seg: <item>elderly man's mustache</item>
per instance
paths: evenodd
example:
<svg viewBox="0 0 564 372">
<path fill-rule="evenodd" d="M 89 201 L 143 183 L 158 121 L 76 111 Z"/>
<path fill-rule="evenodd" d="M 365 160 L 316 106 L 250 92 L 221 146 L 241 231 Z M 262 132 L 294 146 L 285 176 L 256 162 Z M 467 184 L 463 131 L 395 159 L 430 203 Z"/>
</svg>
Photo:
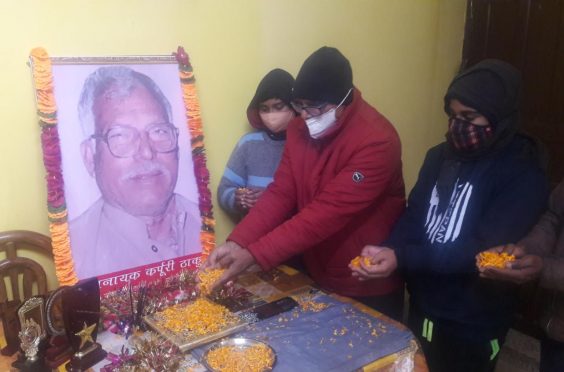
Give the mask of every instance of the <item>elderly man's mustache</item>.
<svg viewBox="0 0 564 372">
<path fill-rule="evenodd" d="M 170 171 L 160 163 L 152 162 L 146 162 L 137 165 L 121 177 L 121 180 L 124 181 L 139 178 L 156 176 L 162 174 L 167 177 L 170 177 Z"/>
</svg>

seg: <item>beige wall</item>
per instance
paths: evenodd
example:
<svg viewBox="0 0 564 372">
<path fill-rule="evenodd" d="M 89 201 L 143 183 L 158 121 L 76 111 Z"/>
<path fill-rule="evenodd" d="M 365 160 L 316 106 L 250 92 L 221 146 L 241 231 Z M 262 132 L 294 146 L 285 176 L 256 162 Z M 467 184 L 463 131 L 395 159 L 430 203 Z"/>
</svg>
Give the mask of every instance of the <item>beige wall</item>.
<svg viewBox="0 0 564 372">
<path fill-rule="evenodd" d="M 212 176 L 211 188 L 214 195 L 225 164 L 236 141 L 249 128 L 245 120 L 245 109 L 260 78 L 273 67 L 282 67 L 295 75 L 304 59 L 319 46 L 326 45 L 338 47 L 352 62 L 355 83 L 366 99 L 391 120 L 399 131 L 403 144 L 404 173 L 408 188 L 412 187 L 426 149 L 441 140 L 446 124 L 441 109 L 443 92 L 459 65 L 462 45 L 465 5 L 464 0 L 216 0 L 80 0 L 3 0 L 0 4 L 0 32 L 3 36 L 0 51 L 0 80 L 3 84 L 0 106 L 0 121 L 2 126 L 0 166 L 4 173 L 0 185 L 0 230 L 25 229 L 48 233 L 46 214 L 46 188 L 31 79 L 26 63 L 29 52 L 33 47 L 42 46 L 53 56 L 71 56 L 168 54 L 182 44 L 190 55 L 196 74 L 201 100 L 209 168 Z M 233 226 L 216 205 L 217 237 L 221 242 Z M 49 272 L 51 289 L 57 284 L 48 258 L 39 258 Z"/>
</svg>

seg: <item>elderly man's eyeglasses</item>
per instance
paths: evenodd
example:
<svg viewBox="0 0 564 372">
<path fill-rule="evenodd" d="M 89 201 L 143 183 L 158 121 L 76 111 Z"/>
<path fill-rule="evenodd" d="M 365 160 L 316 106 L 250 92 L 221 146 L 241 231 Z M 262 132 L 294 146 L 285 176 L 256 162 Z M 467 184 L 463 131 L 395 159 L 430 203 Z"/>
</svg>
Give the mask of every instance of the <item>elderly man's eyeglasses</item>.
<svg viewBox="0 0 564 372">
<path fill-rule="evenodd" d="M 128 126 L 117 125 L 112 127 L 104 134 L 91 135 L 91 137 L 105 142 L 113 156 L 121 158 L 130 157 L 136 154 L 139 149 L 141 138 L 141 133 L 135 128 Z M 178 142 L 178 129 L 170 123 L 164 123 L 162 124 L 154 124 L 145 129 L 146 137 L 153 151 L 160 153 L 167 153 L 176 150 Z"/>
<path fill-rule="evenodd" d="M 293 108 L 296 112 L 300 113 L 304 111 L 311 117 L 313 117 L 321 115 L 323 110 L 329 103 L 324 102 L 322 103 L 313 104 L 307 105 L 300 102 L 291 102 L 291 104 Z"/>
</svg>

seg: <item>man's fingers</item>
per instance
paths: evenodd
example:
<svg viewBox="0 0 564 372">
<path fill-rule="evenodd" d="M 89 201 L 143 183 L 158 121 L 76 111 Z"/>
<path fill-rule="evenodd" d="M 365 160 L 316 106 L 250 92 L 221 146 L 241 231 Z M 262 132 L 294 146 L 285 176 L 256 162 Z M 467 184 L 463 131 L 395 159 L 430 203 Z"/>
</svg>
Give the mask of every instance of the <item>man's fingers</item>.
<svg viewBox="0 0 564 372">
<path fill-rule="evenodd" d="M 352 275 L 356 277 L 358 277 L 359 280 L 363 280 L 379 278 L 383 276 L 379 273 L 375 273 L 371 270 L 367 270 L 365 265 L 363 268 L 362 266 L 358 267 L 349 265 L 351 266 L 348 267 L 352 270 Z"/>
<path fill-rule="evenodd" d="M 228 267 L 232 264 L 234 260 L 230 252 L 227 252 L 227 253 L 221 256 L 217 261 L 217 268 L 224 268 Z"/>
<path fill-rule="evenodd" d="M 530 267 L 533 266 L 534 262 L 527 257 L 526 257 L 522 259 L 516 259 L 515 261 L 511 262 L 508 263 L 510 268 L 516 270 L 522 270 Z"/>
<path fill-rule="evenodd" d="M 518 253 L 518 247 L 516 245 L 512 244 L 509 244 L 505 247 L 507 247 L 506 252 L 511 255 L 514 255 Z"/>
<path fill-rule="evenodd" d="M 207 269 L 208 268 L 212 268 L 216 266 L 217 262 L 217 252 L 214 250 L 213 250 L 205 261 L 203 267 L 203 268 Z"/>
<path fill-rule="evenodd" d="M 543 265 L 543 260 L 541 257 L 534 255 L 526 255 L 521 258 L 519 258 L 509 264 L 511 268 L 517 270 L 531 270 L 534 276 L 538 274 L 542 271 Z"/>
<path fill-rule="evenodd" d="M 388 260 L 389 258 L 389 249 L 385 249 L 381 247 L 373 247 L 377 250 L 375 252 L 371 258 L 371 261 L 374 265 L 375 263 L 379 264 Z"/>
<path fill-rule="evenodd" d="M 514 280 L 510 273 L 508 275 L 507 272 L 511 270 L 506 269 L 502 269 L 487 267 L 481 272 L 481 276 L 489 279 L 510 281 Z"/>
<path fill-rule="evenodd" d="M 231 281 L 233 274 L 229 271 L 231 270 L 226 270 L 223 274 L 212 286 L 212 292 L 218 289 L 219 289 Z"/>
<path fill-rule="evenodd" d="M 514 246 L 514 249 L 512 253 L 516 258 L 522 258 L 527 257 L 527 254 L 524 247 L 515 245 L 517 246 Z"/>
<path fill-rule="evenodd" d="M 349 268 L 353 271 L 351 272 L 356 273 L 360 276 L 366 276 L 370 275 L 365 269 L 359 266 L 359 267 L 354 266 L 350 265 L 349 264 Z"/>
<path fill-rule="evenodd" d="M 211 259 L 211 255 L 207 257 L 207 258 L 202 264 L 200 268 L 201 269 L 206 269 L 211 268 L 212 264 Z"/>
<path fill-rule="evenodd" d="M 370 256 L 370 250 L 372 246 L 367 245 L 366 247 L 365 245 L 361 251 L 360 256 Z"/>
<path fill-rule="evenodd" d="M 482 272 L 484 274 L 490 277 L 499 277 L 500 275 L 500 270 L 506 270 L 504 269 L 500 269 L 492 267 L 485 267 Z M 503 276 L 502 274 L 501 276 Z"/>
<path fill-rule="evenodd" d="M 231 256 L 231 250 L 224 245 L 223 245 L 214 249 L 208 257 L 204 264 L 204 268 L 214 269 L 223 268 L 229 265 L 233 260 Z"/>
<path fill-rule="evenodd" d="M 389 274 L 389 269 L 387 261 L 386 261 L 381 260 L 375 263 L 374 263 L 365 270 L 370 278 L 376 278 L 387 277 Z"/>
<path fill-rule="evenodd" d="M 512 244 L 504 244 L 506 245 L 502 245 L 496 246 L 485 251 L 487 251 L 494 252 L 500 254 L 504 252 L 508 253 L 509 254 L 513 254 L 510 252 L 513 252 L 515 246 Z"/>
<path fill-rule="evenodd" d="M 248 195 L 247 194 L 246 203 L 250 209 L 251 208 L 257 203 L 257 202 L 262 193 L 263 192 L 257 192 L 255 193 L 252 194 Z"/>
<path fill-rule="evenodd" d="M 360 266 L 360 268 L 367 272 L 369 272 L 371 271 L 371 267 L 372 259 L 373 258 L 369 257 L 370 263 L 369 265 L 365 264 L 364 259 L 366 257 L 362 257 L 359 262 Z"/>
<path fill-rule="evenodd" d="M 487 268 L 483 273 L 485 277 L 490 279 L 507 281 L 519 284 L 523 283 L 532 279 L 533 277 L 534 270 L 530 269 L 521 270 L 507 269 L 491 268 Z"/>
<path fill-rule="evenodd" d="M 498 247 L 497 252 L 498 253 L 506 253 L 511 254 L 512 250 L 513 250 L 511 246 L 512 245 L 506 244 Z"/>
<path fill-rule="evenodd" d="M 513 244 L 508 244 L 504 246 L 504 251 L 502 251 L 507 253 L 507 254 L 516 256 L 518 258 L 525 256 L 525 251 L 523 247 Z"/>
<path fill-rule="evenodd" d="M 370 257 L 374 256 L 381 252 L 385 249 L 384 247 L 368 245 L 364 247 L 361 252 L 361 256 Z"/>
<path fill-rule="evenodd" d="M 506 244 L 499 247 L 503 248 L 497 253 L 506 253 L 510 255 L 512 255 L 515 247 L 514 246 L 513 244 Z"/>
<path fill-rule="evenodd" d="M 373 265 L 374 269 L 371 272 L 372 276 L 376 278 L 386 277 L 390 275 L 390 269 L 387 261 L 380 261 Z"/>
</svg>

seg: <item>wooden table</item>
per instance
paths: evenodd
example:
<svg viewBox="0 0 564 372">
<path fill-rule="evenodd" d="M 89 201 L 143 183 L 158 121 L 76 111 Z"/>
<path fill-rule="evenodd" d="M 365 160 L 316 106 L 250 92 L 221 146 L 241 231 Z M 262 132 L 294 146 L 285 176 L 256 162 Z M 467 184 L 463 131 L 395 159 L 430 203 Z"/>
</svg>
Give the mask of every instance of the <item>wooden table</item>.
<svg viewBox="0 0 564 372">
<path fill-rule="evenodd" d="M 414 371 L 419 372 L 428 372 L 424 356 L 414 340 L 411 347 L 407 350 L 392 354 L 371 363 L 363 368 L 362 371 L 369 372 L 386 372 L 391 371 L 395 362 L 402 358 L 411 358 L 415 351 L 414 364 Z M 288 267 L 280 267 L 278 271 L 290 276 L 291 280 L 287 283 L 282 282 L 276 283 L 276 274 L 270 277 L 261 275 L 262 279 L 273 282 L 278 289 L 276 293 L 264 293 L 264 297 L 268 297 L 270 301 L 286 296 L 300 286 L 306 286 L 312 284 L 311 280 L 306 276 Z M 400 329 L 406 329 L 405 326 L 374 310 L 349 298 L 338 296 L 333 294 L 331 296 L 341 301 L 350 303 L 360 310 L 377 318 L 383 319 L 387 322 L 392 323 Z M 11 364 L 15 359 L 15 356 L 11 357 L 0 356 L 0 371 L 9 371 Z M 254 279 L 250 276 L 246 279 L 242 277 L 243 281 L 247 280 L 247 284 L 251 287 Z M 0 325 L 0 346 L 3 345 L 3 331 Z"/>
</svg>

